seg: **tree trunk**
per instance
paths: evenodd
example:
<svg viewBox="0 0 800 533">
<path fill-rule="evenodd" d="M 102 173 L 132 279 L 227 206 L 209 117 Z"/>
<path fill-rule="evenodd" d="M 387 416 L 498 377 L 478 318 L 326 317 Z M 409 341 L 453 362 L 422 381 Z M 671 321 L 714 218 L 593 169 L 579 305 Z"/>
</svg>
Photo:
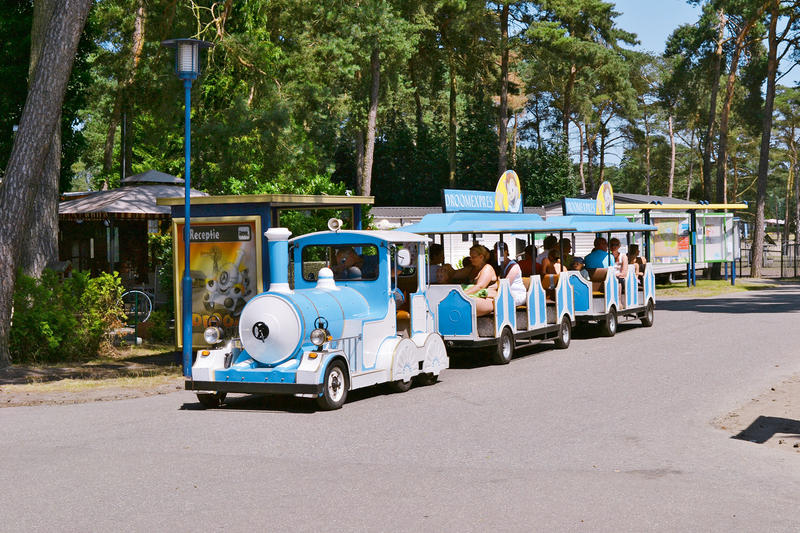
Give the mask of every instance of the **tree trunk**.
<svg viewBox="0 0 800 533">
<path fill-rule="evenodd" d="M 687 180 L 687 184 L 686 201 L 690 200 L 691 191 L 693 176 L 693 167 L 695 159 L 694 148 L 694 141 L 695 131 L 693 127 L 691 131 L 691 136 L 689 154 L 690 154 L 689 171 Z"/>
<path fill-rule="evenodd" d="M 592 144 L 594 140 L 594 136 L 590 138 L 589 133 L 589 127 L 588 123 L 584 123 L 584 128 L 586 140 L 587 150 L 587 163 L 586 168 L 587 186 L 591 192 L 596 192 L 597 189 L 594 185 L 593 174 L 592 172 L 593 164 Z"/>
<path fill-rule="evenodd" d="M 509 3 L 502 4 L 500 20 L 501 38 L 501 81 L 498 132 L 498 146 L 499 150 L 498 163 L 498 176 L 503 174 L 507 168 L 507 151 L 508 93 L 509 71 L 508 28 Z"/>
<path fill-rule="evenodd" d="M 651 169 L 650 157 L 651 153 L 650 138 L 650 126 L 649 121 L 645 118 L 645 138 L 646 156 L 645 161 L 646 167 L 645 171 L 646 193 L 648 195 L 650 195 Z"/>
<path fill-rule="evenodd" d="M 513 115 L 514 119 L 514 124 L 512 129 L 512 133 L 510 147 L 510 168 L 516 168 L 517 160 L 517 153 L 518 131 L 518 125 L 522 112 L 518 116 L 516 113 Z"/>
<path fill-rule="evenodd" d="M 130 120 L 130 106 L 127 101 L 127 93 L 134 80 L 143 49 L 146 14 L 144 0 L 139 0 L 134 21 L 134 29 L 131 39 L 131 56 L 130 65 L 127 75 L 120 82 L 116 92 L 114 104 L 108 126 L 104 148 L 103 174 L 107 180 L 113 165 L 113 154 L 117 128 L 122 118 L 127 116 L 127 120 Z M 130 157 L 132 150 L 129 128 L 124 125 L 120 138 L 122 148 L 120 152 L 121 167 L 120 172 L 121 176 L 131 175 L 131 164 Z"/>
<path fill-rule="evenodd" d="M 726 86 L 726 93 L 720 118 L 716 184 L 716 192 L 715 196 L 718 203 L 726 203 L 727 191 L 728 127 L 730 114 L 734 93 L 739 60 L 747 36 L 750 30 L 763 13 L 763 7 L 743 26 L 737 35 L 734 44 L 734 49 L 729 70 Z"/>
<path fill-rule="evenodd" d="M 36 71 L 31 83 L 0 192 L 0 257 L 4 257 L 0 264 L 0 367 L 10 364 L 8 337 L 13 295 L 17 271 L 22 249 L 30 238 L 30 230 L 33 214 L 30 208 L 36 191 L 37 178 L 42 173 L 55 129 L 59 126 L 59 116 L 77 47 L 92 0 L 62 0 L 49 21 Z"/>
<path fill-rule="evenodd" d="M 719 80 L 723 50 L 725 19 L 724 10 L 719 10 L 719 22 L 717 40 L 717 46 L 713 64 L 711 89 L 708 118 L 708 124 L 706 132 L 705 145 L 703 153 L 703 164 L 702 168 L 703 182 L 703 195 L 705 200 L 710 201 L 712 185 L 711 182 L 711 156 L 713 145 L 714 126 L 716 114 L 717 96 L 719 88 Z"/>
<path fill-rule="evenodd" d="M 456 186 L 456 158 L 457 120 L 456 97 L 456 83 L 455 62 L 451 52 L 449 59 L 449 130 L 449 137 L 448 156 L 449 170 L 448 183 L 451 188 Z"/>
<path fill-rule="evenodd" d="M 360 196 L 364 194 L 363 189 L 363 177 L 365 153 L 365 147 L 364 140 L 366 132 L 362 129 L 358 128 L 355 133 L 356 164 L 356 194 Z"/>
<path fill-rule="evenodd" d="M 778 46 L 776 29 L 779 14 L 778 3 L 776 2 L 771 5 L 768 40 L 767 82 L 766 95 L 762 123 L 762 134 L 759 159 L 757 183 L 756 215 L 752 249 L 752 277 L 761 278 L 761 263 L 763 254 L 765 207 L 769 166 L 770 145 L 774 103 L 777 66 L 777 50 Z"/>
<path fill-rule="evenodd" d="M 58 259 L 58 209 L 61 162 L 61 115 L 59 111 L 43 170 L 38 177 L 37 191 L 33 199 L 30 235 L 34 237 L 23 250 L 20 265 L 25 275 L 39 277 L 47 264 Z M 57 0 L 40 0 L 35 2 L 31 35 L 31 54 L 28 79 L 32 82 L 43 45 L 48 25 L 57 4 Z"/>
<path fill-rule="evenodd" d="M 670 163 L 669 180 L 667 195 L 669 197 L 673 197 L 674 179 L 675 170 L 676 148 L 673 124 L 673 118 L 671 114 L 668 118 L 668 125 L 670 141 L 671 153 Z"/>
<path fill-rule="evenodd" d="M 579 135 L 579 173 L 581 180 L 581 193 L 587 193 L 586 182 L 584 174 L 584 156 L 583 158 L 584 150 L 584 140 L 583 129 L 579 123 L 575 123 L 578 127 Z"/>
<path fill-rule="evenodd" d="M 571 65 L 569 76 L 565 87 L 564 96 L 562 126 L 563 132 L 562 132 L 565 145 L 569 147 L 569 126 L 571 111 L 571 98 L 577 72 L 577 68 L 575 64 Z"/>
<path fill-rule="evenodd" d="M 379 96 L 380 82 L 380 53 L 376 46 L 372 52 L 370 61 L 371 75 L 370 105 L 368 114 L 363 175 L 362 195 L 369 196 L 371 193 L 371 178 L 374 155 L 375 141 Z"/>
</svg>

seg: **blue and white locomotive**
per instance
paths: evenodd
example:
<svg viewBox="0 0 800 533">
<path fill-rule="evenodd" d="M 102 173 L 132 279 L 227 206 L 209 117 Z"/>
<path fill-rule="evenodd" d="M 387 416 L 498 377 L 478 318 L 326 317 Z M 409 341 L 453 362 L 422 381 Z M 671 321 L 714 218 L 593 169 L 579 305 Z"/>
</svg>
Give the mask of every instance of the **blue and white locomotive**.
<svg viewBox="0 0 800 533">
<path fill-rule="evenodd" d="M 387 382 L 397 391 L 409 390 L 413 377 L 424 383 L 436 382 L 441 371 L 450 365 L 443 339 L 435 332 L 433 316 L 426 297 L 427 281 L 426 237 L 401 231 L 338 231 L 338 223 L 328 224 L 332 231 L 313 233 L 289 240 L 290 232 L 284 228 L 272 228 L 265 233 L 269 246 L 270 290 L 250 299 L 242 311 L 238 328 L 238 338 L 224 339 L 222 330 L 214 325 L 206 330 L 206 340 L 217 348 L 199 351 L 185 388 L 197 392 L 198 399 L 204 406 L 217 406 L 230 392 L 241 393 L 289 394 L 315 399 L 323 410 L 342 407 L 350 390 Z M 294 285 L 290 287 L 288 275 L 290 271 Z"/>
</svg>

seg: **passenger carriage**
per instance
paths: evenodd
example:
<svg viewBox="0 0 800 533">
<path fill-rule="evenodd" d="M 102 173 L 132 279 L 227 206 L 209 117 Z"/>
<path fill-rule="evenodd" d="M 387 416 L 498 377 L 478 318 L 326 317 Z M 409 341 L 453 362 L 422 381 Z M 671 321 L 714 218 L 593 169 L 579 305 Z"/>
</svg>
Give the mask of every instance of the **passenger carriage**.
<svg viewBox="0 0 800 533">
<path fill-rule="evenodd" d="M 476 300 L 466 294 L 460 284 L 435 284 L 430 279 L 427 290 L 429 304 L 434 316 L 435 329 L 444 339 L 447 346 L 454 348 L 492 348 L 492 360 L 500 365 L 510 362 L 517 344 L 552 338 L 558 348 L 568 348 L 576 318 L 570 279 L 578 273 L 568 272 L 560 275 L 535 275 L 523 279 L 526 289 L 525 305 L 515 306 L 508 281 L 503 278 L 498 280 L 497 295 L 493 302 L 494 312 L 486 316 L 477 316 Z M 513 235 L 543 233 L 562 233 L 573 229 L 571 225 L 542 220 L 537 214 L 494 212 L 456 212 L 426 215 L 419 223 L 403 227 L 402 230 L 431 236 L 451 234 L 499 234 L 501 242 Z"/>
<path fill-rule="evenodd" d="M 289 230 L 274 227 L 265 233 L 269 243 L 270 289 L 250 300 L 243 309 L 238 328 L 238 339 L 224 339 L 222 330 L 212 325 L 206 332 L 207 338 L 217 349 L 199 351 L 185 388 L 198 392 L 198 399 L 206 406 L 217 406 L 229 392 L 244 393 L 289 394 L 316 399 L 322 409 L 336 409 L 346 401 L 347 391 L 387 382 L 397 391 L 409 390 L 413 377 L 424 383 L 436 382 L 441 371 L 450 365 L 442 337 L 436 332 L 427 292 L 426 237 L 402 231 L 338 231 L 339 224 L 333 223 L 331 231 L 314 233 L 288 240 Z M 287 275 L 291 271 L 291 286 Z"/>
<path fill-rule="evenodd" d="M 575 317 L 577 322 L 593 322 L 601 324 L 604 336 L 615 336 L 619 322 L 627 320 L 640 320 L 645 327 L 652 326 L 654 320 L 655 300 L 655 278 L 652 264 L 648 261 L 645 267 L 641 281 L 637 276 L 634 268 L 629 267 L 624 280 L 618 277 L 615 267 L 608 268 L 598 277 L 588 280 L 581 276 L 571 276 L 569 280 L 573 295 Z M 605 237 L 609 243 L 613 234 L 624 234 L 626 241 L 630 241 L 629 236 L 634 233 L 645 233 L 657 230 L 655 226 L 627 221 L 626 217 L 607 215 L 568 215 L 548 218 L 551 222 L 573 227 L 575 233 L 586 233 Z"/>
</svg>

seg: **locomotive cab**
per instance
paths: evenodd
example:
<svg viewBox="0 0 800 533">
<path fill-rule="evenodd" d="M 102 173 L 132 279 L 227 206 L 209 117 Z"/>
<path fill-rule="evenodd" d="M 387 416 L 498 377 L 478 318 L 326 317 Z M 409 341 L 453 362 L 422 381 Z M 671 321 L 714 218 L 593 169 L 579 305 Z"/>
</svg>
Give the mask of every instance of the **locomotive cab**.
<svg viewBox="0 0 800 533">
<path fill-rule="evenodd" d="M 387 382 L 397 391 L 409 390 L 412 377 L 431 384 L 449 364 L 442 338 L 434 331 L 433 316 L 426 297 L 427 237 L 396 231 L 332 231 L 315 233 L 288 240 L 288 229 L 274 228 L 267 231 L 270 265 L 270 290 L 256 296 L 245 305 L 240 320 L 237 339 L 220 340 L 220 349 L 200 351 L 186 388 L 198 391 L 198 398 L 206 405 L 217 405 L 227 392 L 285 394 L 316 398 L 322 408 L 335 409 L 343 404 L 349 390 Z"/>
</svg>

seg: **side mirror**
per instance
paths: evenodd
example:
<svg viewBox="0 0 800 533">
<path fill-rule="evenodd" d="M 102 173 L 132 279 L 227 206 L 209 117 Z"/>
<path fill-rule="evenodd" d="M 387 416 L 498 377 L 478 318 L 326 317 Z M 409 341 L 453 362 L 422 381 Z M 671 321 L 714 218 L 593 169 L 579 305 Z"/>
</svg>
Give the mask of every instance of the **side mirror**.
<svg viewBox="0 0 800 533">
<path fill-rule="evenodd" d="M 411 266 L 412 262 L 411 254 L 408 249 L 399 249 L 396 256 L 397 265 L 402 268 L 407 268 Z"/>
</svg>

